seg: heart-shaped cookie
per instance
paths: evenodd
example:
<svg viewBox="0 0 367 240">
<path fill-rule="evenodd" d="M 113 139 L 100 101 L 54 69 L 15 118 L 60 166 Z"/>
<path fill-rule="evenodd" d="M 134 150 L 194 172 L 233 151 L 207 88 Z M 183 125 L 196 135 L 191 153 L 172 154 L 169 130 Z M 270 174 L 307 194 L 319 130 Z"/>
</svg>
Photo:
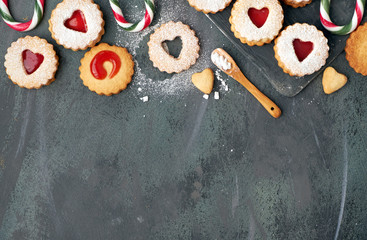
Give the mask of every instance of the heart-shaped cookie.
<svg viewBox="0 0 367 240">
<path fill-rule="evenodd" d="M 25 70 L 28 75 L 29 75 L 35 72 L 40 66 L 43 62 L 44 61 L 44 57 L 42 54 L 36 53 L 36 54 L 32 52 L 33 51 L 27 49 L 22 52 L 22 56 L 23 64 Z"/>
<path fill-rule="evenodd" d="M 193 74 L 192 77 L 192 83 L 201 91 L 206 94 L 210 94 L 212 92 L 214 84 L 214 74 L 212 70 L 213 69 L 208 68 L 203 71 L 204 72 Z"/>
<path fill-rule="evenodd" d="M 85 33 L 88 31 L 87 23 L 86 22 L 85 17 L 82 11 L 78 10 L 76 10 L 69 19 L 67 19 L 64 23 L 65 27 L 66 27 L 72 30 L 80 32 Z"/>
<path fill-rule="evenodd" d="M 269 13 L 269 9 L 265 7 L 259 10 L 255 8 L 251 8 L 248 10 L 248 14 L 251 20 L 257 28 L 261 28 L 265 23 L 267 20 Z"/>
<path fill-rule="evenodd" d="M 347 82 L 347 77 L 344 75 L 339 73 L 333 68 L 331 67 L 329 67 L 325 69 L 323 76 L 322 83 L 324 91 L 326 94 L 330 94 L 337 91 L 343 87 Z"/>
</svg>

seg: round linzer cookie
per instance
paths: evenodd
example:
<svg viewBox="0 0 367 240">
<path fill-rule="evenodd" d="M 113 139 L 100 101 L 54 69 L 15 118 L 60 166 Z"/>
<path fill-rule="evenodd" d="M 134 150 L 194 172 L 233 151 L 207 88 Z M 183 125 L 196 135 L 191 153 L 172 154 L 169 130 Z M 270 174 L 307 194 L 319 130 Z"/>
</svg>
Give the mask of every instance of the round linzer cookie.
<svg viewBox="0 0 367 240">
<path fill-rule="evenodd" d="M 294 8 L 303 7 L 311 3 L 313 1 L 311 0 L 282 0 L 284 3 L 288 5 L 293 7 Z"/>
<path fill-rule="evenodd" d="M 184 24 L 181 22 L 174 22 L 173 21 L 163 24 L 151 35 L 148 43 L 150 60 L 153 62 L 154 67 L 157 67 L 161 72 L 174 73 L 178 73 L 188 69 L 195 63 L 199 56 L 199 52 L 200 48 L 198 39 L 195 35 L 195 31 L 191 30 L 189 26 Z M 167 49 L 162 46 L 165 41 L 171 41 L 178 37 L 180 37 L 182 41 L 182 49 L 178 59 L 169 54 Z"/>
<path fill-rule="evenodd" d="M 229 20 L 231 24 L 231 29 L 235 36 L 240 39 L 242 43 L 246 43 L 250 46 L 256 45 L 261 46 L 272 41 L 279 33 L 283 25 L 284 16 L 282 7 L 278 1 L 279 0 L 264 0 L 260 1 L 254 0 L 239 0 L 234 4 L 231 15 Z"/>
<path fill-rule="evenodd" d="M 134 63 L 132 57 L 129 53 L 126 48 L 115 46 L 111 46 L 105 43 L 102 43 L 97 46 L 93 47 L 90 51 L 86 53 L 83 59 L 81 59 L 80 74 L 83 84 L 93 91 L 100 95 L 110 96 L 114 94 L 117 94 L 124 90 L 131 81 L 134 73 Z"/>
<path fill-rule="evenodd" d="M 33 37 L 27 36 L 23 38 L 20 38 L 9 47 L 5 56 L 5 64 L 6 71 L 10 79 L 16 84 L 21 87 L 29 89 L 38 89 L 45 85 L 48 85 L 55 80 L 55 76 L 58 66 L 58 58 L 54 50 L 53 45 L 49 44 L 46 40 L 38 37 Z"/>
<path fill-rule="evenodd" d="M 232 1 L 233 0 L 188 0 L 189 4 L 197 10 L 205 13 L 212 13 L 214 14 L 218 12 L 222 11 L 228 6 L 229 6 Z"/>
<path fill-rule="evenodd" d="M 274 49 L 275 53 L 275 57 L 278 61 L 278 65 L 282 68 L 284 72 L 292 76 L 303 76 L 311 74 L 319 70 L 323 66 L 324 66 L 329 55 L 328 52 L 329 50 L 328 41 L 322 32 L 312 25 L 296 23 L 296 24 L 289 26 L 281 32 L 279 36 L 275 41 Z"/>
<path fill-rule="evenodd" d="M 103 15 L 98 5 L 93 2 L 93 0 L 65 0 L 58 4 L 56 8 L 52 12 L 49 22 L 49 29 L 52 35 L 52 38 L 55 39 L 58 44 L 63 46 L 68 49 L 72 49 L 74 51 L 87 49 L 89 47 L 93 47 L 101 38 L 104 33 L 104 24 Z"/>
<path fill-rule="evenodd" d="M 352 33 L 351 34 L 346 43 L 345 52 L 346 50 L 346 58 L 348 61 L 350 65 L 356 72 L 361 74 L 365 76 L 367 76 L 367 22 L 363 25 L 358 27 L 356 31 Z"/>
</svg>

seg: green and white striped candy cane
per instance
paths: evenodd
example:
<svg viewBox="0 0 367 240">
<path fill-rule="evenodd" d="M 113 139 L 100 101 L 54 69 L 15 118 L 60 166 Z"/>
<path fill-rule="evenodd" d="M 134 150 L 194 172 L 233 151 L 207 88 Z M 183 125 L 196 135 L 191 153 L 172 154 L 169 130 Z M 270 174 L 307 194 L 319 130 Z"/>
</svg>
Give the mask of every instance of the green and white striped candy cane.
<svg viewBox="0 0 367 240">
<path fill-rule="evenodd" d="M 154 17 L 155 7 L 154 0 L 144 0 L 145 4 L 146 10 L 144 18 L 140 21 L 136 23 L 129 23 L 124 17 L 121 8 L 120 9 L 118 0 L 109 0 L 114 16 L 119 26 L 125 30 L 131 32 L 138 32 L 143 30 L 148 27 L 151 23 Z"/>
<path fill-rule="evenodd" d="M 29 31 L 33 29 L 39 24 L 42 19 L 43 15 L 44 7 L 45 0 L 35 0 L 35 4 L 33 18 L 29 21 L 24 23 L 15 21 L 11 14 L 10 13 L 8 6 L 8 0 L 0 0 L 0 14 L 3 19 L 8 26 L 17 31 L 26 32 L 24 31 Z"/>
<path fill-rule="evenodd" d="M 326 29 L 332 33 L 339 35 L 346 35 L 354 31 L 358 26 L 361 22 L 364 14 L 364 9 L 366 4 L 366 0 L 356 0 L 356 5 L 353 17 L 351 21 L 346 25 L 342 26 L 338 26 L 332 22 L 329 15 L 330 9 L 330 4 L 331 0 L 321 0 L 320 13 L 320 19 L 322 24 Z"/>
</svg>

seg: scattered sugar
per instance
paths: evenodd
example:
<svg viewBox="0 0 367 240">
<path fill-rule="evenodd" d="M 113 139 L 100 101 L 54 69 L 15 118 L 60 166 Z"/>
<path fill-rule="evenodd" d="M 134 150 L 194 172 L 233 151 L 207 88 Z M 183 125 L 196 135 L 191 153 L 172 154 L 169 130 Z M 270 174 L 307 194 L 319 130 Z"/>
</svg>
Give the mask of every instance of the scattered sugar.
<svg viewBox="0 0 367 240">
<path fill-rule="evenodd" d="M 226 91 L 226 92 L 229 91 L 229 88 L 227 84 L 225 79 L 223 78 L 221 74 L 223 72 L 219 69 L 218 68 L 215 72 L 216 78 L 221 82 L 220 89 Z"/>
<path fill-rule="evenodd" d="M 214 98 L 215 100 L 219 100 L 220 98 L 219 92 L 215 92 L 214 94 Z"/>
<path fill-rule="evenodd" d="M 213 51 L 211 57 L 212 62 L 220 68 L 226 71 L 227 70 L 231 69 L 232 67 L 231 63 L 223 56 L 219 55 L 217 52 Z"/>
<path fill-rule="evenodd" d="M 177 19 L 177 4 L 173 1 L 167 1 L 166 3 L 161 5 L 160 15 L 158 21 L 154 20 L 155 25 L 149 27 L 142 32 L 134 33 L 129 33 L 121 29 L 116 23 L 115 40 L 115 44 L 119 46 L 127 48 L 133 56 L 135 63 L 135 71 L 131 85 L 131 89 L 138 89 L 133 92 L 138 99 L 142 91 L 147 95 L 154 95 L 164 97 L 182 95 L 194 89 L 191 79 L 192 74 L 202 71 L 204 68 L 212 66 L 210 56 L 211 52 L 207 51 L 201 51 L 201 55 L 195 65 L 190 68 L 190 69 L 180 73 L 171 75 L 169 78 L 163 80 L 161 79 L 153 79 L 153 73 L 151 76 L 149 73 L 144 67 L 143 61 L 149 61 L 147 43 L 149 40 L 149 35 L 151 34 L 164 23 L 171 21 L 182 21 L 186 24 L 188 23 L 184 20 L 190 18 L 190 16 L 180 15 L 180 19 Z M 198 38 L 201 45 L 205 45 L 205 42 L 210 41 L 207 39 Z M 138 50 L 143 47 L 146 48 L 143 53 L 138 54 Z M 138 19 L 139 15 L 133 16 L 131 18 Z M 196 36 L 198 36 L 198 32 L 196 32 Z M 196 26 L 189 26 L 195 28 L 195 27 Z M 229 89 L 220 87 L 223 89 Z M 155 68 L 158 72 L 160 71 Z"/>
<path fill-rule="evenodd" d="M 148 102 L 149 101 L 149 97 L 147 96 L 143 96 L 145 97 L 139 98 L 144 102 Z"/>
</svg>

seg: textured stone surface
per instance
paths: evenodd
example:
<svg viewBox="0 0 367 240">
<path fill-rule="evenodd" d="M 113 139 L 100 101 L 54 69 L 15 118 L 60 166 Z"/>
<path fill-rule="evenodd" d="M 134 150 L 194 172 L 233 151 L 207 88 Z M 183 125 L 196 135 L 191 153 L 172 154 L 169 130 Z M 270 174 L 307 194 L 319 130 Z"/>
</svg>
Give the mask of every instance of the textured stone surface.
<svg viewBox="0 0 367 240">
<path fill-rule="evenodd" d="M 47 20 L 58 1 L 47 1 L 44 20 L 40 26 L 28 34 L 45 38 L 55 45 L 60 58 L 60 65 L 55 83 L 36 91 L 21 89 L 8 81 L 3 64 L 3 57 L 9 44 L 25 34 L 12 31 L 1 22 L 2 36 L 0 40 L 0 193 L 0 239 L 333 239 L 337 235 L 342 239 L 365 239 L 367 219 L 366 179 L 367 135 L 367 98 L 366 77 L 355 73 L 349 66 L 342 53 L 332 65 L 339 71 L 347 75 L 350 80 L 344 88 L 328 97 L 322 91 L 321 76 L 294 98 L 286 98 L 279 94 L 241 59 L 236 61 L 250 79 L 283 109 L 283 117 L 274 120 L 238 83 L 221 75 L 227 82 L 230 91 L 221 90 L 219 80 L 213 89 L 221 92 L 221 100 L 202 99 L 202 94 L 189 84 L 191 74 L 175 76 L 171 81 L 181 81 L 186 90 L 172 94 L 149 90 L 149 84 L 138 91 L 137 79 L 122 93 L 113 97 L 101 97 L 89 91 L 81 82 L 78 71 L 79 61 L 85 52 L 73 52 L 56 45 L 49 35 Z M 197 71 L 214 66 L 204 60 L 215 47 L 223 47 L 236 58 L 236 52 L 229 43 L 204 15 L 193 10 L 184 0 L 166 1 L 158 1 L 157 24 L 166 11 L 177 10 L 172 16 L 173 20 L 180 20 L 191 25 L 197 31 L 202 47 L 201 58 L 196 66 Z M 132 35 L 118 31 L 106 0 L 95 0 L 101 5 L 106 23 L 106 34 L 101 41 L 113 44 L 128 45 L 129 51 L 135 50 L 123 39 Z M 147 56 L 148 33 L 139 44 L 135 54 L 143 73 L 158 83 L 171 76 L 154 69 Z M 143 1 L 134 0 L 135 4 L 127 7 L 127 1 L 120 1 L 132 19 L 139 19 L 133 13 L 143 6 Z M 19 9 L 23 3 L 14 1 L 13 9 Z M 149 102 L 144 103 L 139 98 L 149 94 Z M 15 12 L 14 16 L 21 20 L 24 16 Z"/>
</svg>

